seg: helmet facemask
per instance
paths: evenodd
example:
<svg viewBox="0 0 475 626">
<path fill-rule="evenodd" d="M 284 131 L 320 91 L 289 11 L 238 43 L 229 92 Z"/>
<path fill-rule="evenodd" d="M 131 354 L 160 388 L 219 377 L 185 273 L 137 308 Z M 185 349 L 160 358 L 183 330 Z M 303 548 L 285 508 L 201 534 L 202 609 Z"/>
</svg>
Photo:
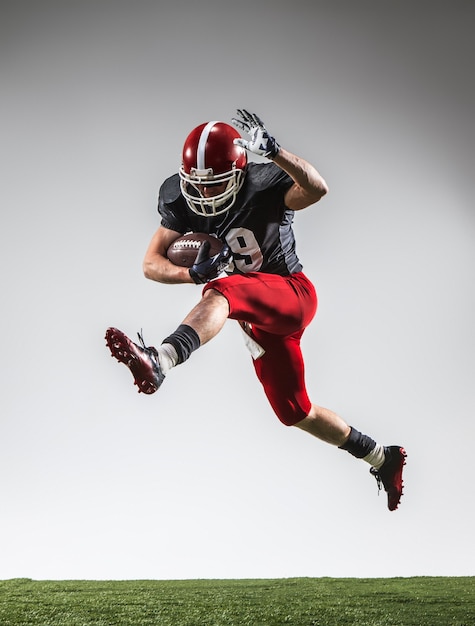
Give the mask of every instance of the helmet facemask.
<svg viewBox="0 0 475 626">
<path fill-rule="evenodd" d="M 236 168 L 233 164 L 233 170 L 221 174 L 213 175 L 211 167 L 207 170 L 198 170 L 195 168 L 191 168 L 190 174 L 186 173 L 182 165 L 180 169 L 180 183 L 181 191 L 187 202 L 191 210 L 200 215 L 208 217 L 219 215 L 229 210 L 234 203 L 244 180 L 244 171 Z M 222 183 L 227 183 L 223 192 L 206 198 L 201 192 L 199 186 L 211 186 L 224 184 Z"/>
</svg>

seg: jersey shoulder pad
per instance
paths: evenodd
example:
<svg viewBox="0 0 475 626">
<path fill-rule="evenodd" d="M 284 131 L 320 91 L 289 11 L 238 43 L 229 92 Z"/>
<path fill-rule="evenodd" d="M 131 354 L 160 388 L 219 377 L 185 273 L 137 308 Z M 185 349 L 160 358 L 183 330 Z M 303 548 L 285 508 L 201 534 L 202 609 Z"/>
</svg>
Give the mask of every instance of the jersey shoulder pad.
<svg viewBox="0 0 475 626">
<path fill-rule="evenodd" d="M 178 174 L 174 174 L 165 180 L 162 184 L 159 191 L 159 197 L 161 201 L 165 204 L 172 204 L 181 196 L 180 183 L 180 179 Z"/>
<path fill-rule="evenodd" d="M 166 228 L 180 232 L 186 232 L 189 228 L 186 217 L 187 215 L 186 203 L 180 191 L 180 182 L 179 175 L 175 174 L 164 181 L 160 188 L 158 202 L 158 211 L 162 218 L 161 223 Z"/>
</svg>

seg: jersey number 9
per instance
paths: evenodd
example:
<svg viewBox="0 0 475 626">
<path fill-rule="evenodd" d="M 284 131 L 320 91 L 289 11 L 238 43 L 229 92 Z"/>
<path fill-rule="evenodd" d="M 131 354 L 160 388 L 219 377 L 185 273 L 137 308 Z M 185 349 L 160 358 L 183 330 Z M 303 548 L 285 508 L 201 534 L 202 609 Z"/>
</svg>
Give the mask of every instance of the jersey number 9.
<svg viewBox="0 0 475 626">
<path fill-rule="evenodd" d="M 226 241 L 231 249 L 233 254 L 234 264 L 240 272 L 245 273 L 257 271 L 261 268 L 263 260 L 263 255 L 254 234 L 251 230 L 244 228 L 231 228 L 226 237 Z"/>
</svg>

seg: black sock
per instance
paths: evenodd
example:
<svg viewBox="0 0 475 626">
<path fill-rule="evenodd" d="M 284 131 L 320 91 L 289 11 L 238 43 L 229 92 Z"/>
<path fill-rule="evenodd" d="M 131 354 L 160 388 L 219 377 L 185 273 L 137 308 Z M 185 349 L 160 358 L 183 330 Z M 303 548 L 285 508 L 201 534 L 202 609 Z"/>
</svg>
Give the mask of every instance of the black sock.
<svg viewBox="0 0 475 626">
<path fill-rule="evenodd" d="M 340 449 L 345 450 L 357 458 L 362 458 L 368 455 L 376 446 L 376 442 L 368 436 L 351 427 L 349 438 L 343 445 L 339 446 Z"/>
<path fill-rule="evenodd" d="M 182 363 L 187 360 L 193 351 L 200 347 L 201 343 L 198 335 L 192 327 L 184 324 L 181 324 L 174 333 L 173 333 L 162 342 L 171 344 L 175 349 L 178 356 L 178 363 Z"/>
</svg>

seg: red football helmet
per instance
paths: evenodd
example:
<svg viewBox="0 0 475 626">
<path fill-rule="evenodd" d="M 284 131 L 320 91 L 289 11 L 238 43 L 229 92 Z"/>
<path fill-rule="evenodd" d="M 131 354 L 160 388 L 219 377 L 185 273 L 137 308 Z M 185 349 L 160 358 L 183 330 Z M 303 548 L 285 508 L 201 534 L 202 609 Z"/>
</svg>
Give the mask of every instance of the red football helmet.
<svg viewBox="0 0 475 626">
<path fill-rule="evenodd" d="M 192 130 L 185 141 L 182 156 L 182 164 L 179 171 L 181 182 L 181 191 L 186 200 L 189 207 L 196 213 L 202 216 L 211 217 L 225 212 L 231 208 L 242 185 L 247 164 L 247 158 L 245 149 L 233 143 L 234 139 L 241 137 L 238 131 L 226 123 L 218 121 L 212 121 L 207 123 L 203 123 Z M 200 190 L 205 186 L 221 185 L 226 183 L 224 190 L 216 195 L 209 197 L 205 197 Z"/>
</svg>

